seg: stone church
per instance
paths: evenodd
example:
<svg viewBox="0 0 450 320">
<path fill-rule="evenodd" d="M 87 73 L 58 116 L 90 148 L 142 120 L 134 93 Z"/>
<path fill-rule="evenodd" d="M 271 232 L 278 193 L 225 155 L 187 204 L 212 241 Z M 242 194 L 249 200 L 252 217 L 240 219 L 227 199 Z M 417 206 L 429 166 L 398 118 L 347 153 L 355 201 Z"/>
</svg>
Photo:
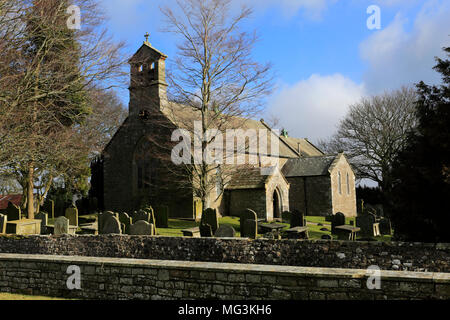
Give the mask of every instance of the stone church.
<svg viewBox="0 0 450 320">
<path fill-rule="evenodd" d="M 172 132 L 178 128 L 183 127 L 182 123 L 199 120 L 194 110 L 186 106 L 168 101 L 165 65 L 166 55 L 153 47 L 149 42 L 145 42 L 129 61 L 131 68 L 129 114 L 127 118 L 103 151 L 103 205 L 106 210 L 130 212 L 137 210 L 144 200 L 153 206 L 164 205 L 169 207 L 169 216 L 175 218 L 198 219 L 201 212 L 201 201 L 193 194 L 192 180 L 182 175 L 177 176 L 178 168 L 174 165 L 161 165 L 170 160 L 170 151 L 162 142 L 171 140 Z M 237 216 L 248 207 L 257 213 L 259 218 L 271 221 L 276 218 L 280 218 L 283 211 L 298 209 L 309 215 L 328 215 L 342 212 L 347 216 L 356 216 L 355 175 L 349 163 L 343 154 L 331 156 L 325 154 L 306 139 L 290 138 L 285 131 L 279 135 L 263 120 L 243 119 L 236 123 L 236 127 L 242 129 L 267 130 L 269 141 L 276 141 L 279 146 L 277 165 L 271 168 L 270 174 L 261 174 L 262 158 L 272 158 L 271 154 L 259 154 L 258 164 L 248 167 L 236 167 L 235 174 L 231 175 L 229 180 L 211 191 L 209 207 L 216 208 L 221 215 Z M 179 177 L 175 182 L 167 177 Z"/>
</svg>

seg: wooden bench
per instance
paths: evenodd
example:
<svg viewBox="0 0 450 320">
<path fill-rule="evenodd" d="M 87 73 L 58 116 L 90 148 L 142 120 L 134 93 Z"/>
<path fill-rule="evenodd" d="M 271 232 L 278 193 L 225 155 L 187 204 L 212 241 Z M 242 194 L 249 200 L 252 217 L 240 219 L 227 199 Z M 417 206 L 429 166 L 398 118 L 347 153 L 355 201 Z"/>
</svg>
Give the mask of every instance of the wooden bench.
<svg viewBox="0 0 450 320">
<path fill-rule="evenodd" d="M 182 232 L 184 237 L 192 237 L 197 238 L 201 237 L 200 235 L 200 231 L 199 227 L 193 227 L 195 228 L 183 229 Z"/>
</svg>

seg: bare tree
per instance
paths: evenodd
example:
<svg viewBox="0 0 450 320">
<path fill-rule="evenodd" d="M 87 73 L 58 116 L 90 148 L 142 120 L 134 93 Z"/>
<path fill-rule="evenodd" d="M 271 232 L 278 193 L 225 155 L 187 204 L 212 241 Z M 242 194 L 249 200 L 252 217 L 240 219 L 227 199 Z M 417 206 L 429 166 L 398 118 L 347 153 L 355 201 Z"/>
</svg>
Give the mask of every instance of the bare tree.
<svg viewBox="0 0 450 320">
<path fill-rule="evenodd" d="M 113 43 L 101 26 L 103 18 L 95 0 L 54 0 L 6 1 L 0 0 L 0 8 L 8 9 L 0 12 L 0 23 L 9 31 L 0 33 L 0 117 L 0 166 L 13 169 L 17 174 L 18 180 L 22 185 L 27 205 L 28 217 L 33 218 L 35 210 L 39 206 L 34 199 L 34 190 L 43 188 L 42 197 L 48 191 L 54 178 L 63 176 L 70 177 L 86 174 L 90 148 L 80 134 L 81 128 L 92 111 L 90 105 L 93 92 L 110 87 L 113 82 L 125 75 L 121 70 L 124 63 L 120 53 L 123 45 Z M 69 15 L 67 10 L 71 4 L 77 5 L 83 15 L 81 30 L 69 29 Z"/>
<path fill-rule="evenodd" d="M 391 185 L 391 180 L 389 176 L 389 171 L 395 156 L 405 145 L 408 132 L 416 126 L 415 105 L 418 96 L 413 88 L 403 87 L 401 89 L 368 98 L 364 98 L 359 102 L 351 106 L 349 112 L 339 124 L 336 134 L 327 141 L 320 142 L 321 149 L 328 153 L 345 152 L 352 164 L 357 170 L 356 174 L 361 179 L 366 178 L 377 182 L 383 191 L 388 191 Z"/>
<path fill-rule="evenodd" d="M 271 92 L 272 78 L 269 65 L 262 65 L 252 59 L 252 50 L 257 40 L 256 34 L 242 31 L 240 27 L 251 16 L 252 10 L 243 6 L 237 15 L 230 13 L 230 0 L 191 0 L 183 1 L 177 0 L 181 14 L 177 15 L 169 6 L 161 9 L 167 20 L 167 27 L 165 31 L 173 33 L 179 37 L 178 53 L 169 76 L 170 92 L 169 100 L 173 110 L 177 110 L 179 104 L 191 110 L 194 117 L 179 117 L 175 111 L 173 118 L 176 125 L 189 131 L 193 138 L 201 142 L 201 161 L 197 161 L 195 166 L 187 165 L 186 170 L 194 190 L 194 195 L 202 200 L 203 208 L 208 207 L 210 191 L 217 186 L 217 180 L 225 181 L 224 176 L 228 171 L 220 160 L 214 165 L 206 161 L 205 155 L 212 144 L 216 143 L 217 134 L 206 135 L 210 129 L 217 129 L 217 133 L 223 133 L 230 128 L 242 128 L 245 124 L 245 119 L 255 117 L 263 108 L 264 98 Z M 194 130 L 194 120 L 200 121 L 200 133 Z M 195 161 L 195 152 L 191 159 Z M 225 154 L 224 158 L 231 156 Z"/>
</svg>

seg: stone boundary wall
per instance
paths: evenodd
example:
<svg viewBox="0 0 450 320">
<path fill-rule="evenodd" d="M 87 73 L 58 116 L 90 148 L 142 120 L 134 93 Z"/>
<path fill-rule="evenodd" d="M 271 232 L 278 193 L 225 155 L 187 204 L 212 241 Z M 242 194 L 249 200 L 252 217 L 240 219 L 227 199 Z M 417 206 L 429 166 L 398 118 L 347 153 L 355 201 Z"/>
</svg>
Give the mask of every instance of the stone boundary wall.
<svg viewBox="0 0 450 320">
<path fill-rule="evenodd" d="M 0 236 L 0 253 L 83 256 L 164 260 L 216 262 L 250 264 L 359 269 L 367 269 L 370 265 L 375 265 L 384 270 L 390 270 L 424 272 L 450 272 L 450 244 L 402 243 L 360 242 L 316 240 L 309 241 L 293 240 L 251 240 L 239 238 L 201 238 L 113 235 L 87 236 L 78 236 L 64 235 L 62 236 Z"/>
<path fill-rule="evenodd" d="M 148 299 L 157 300 L 182 299 L 271 300 L 325 300 L 422 299 L 450 299 L 450 274 L 396 271 L 381 271 L 381 288 L 372 290 L 367 289 L 367 270 L 253 265 L 218 263 L 130 259 L 35 255 L 0 254 L 0 292 L 4 292 L 72 298 L 113 300 L 122 299 Z M 78 266 L 80 271 L 80 289 L 68 290 L 67 283 L 73 272 L 68 272 L 69 266 Z"/>
</svg>

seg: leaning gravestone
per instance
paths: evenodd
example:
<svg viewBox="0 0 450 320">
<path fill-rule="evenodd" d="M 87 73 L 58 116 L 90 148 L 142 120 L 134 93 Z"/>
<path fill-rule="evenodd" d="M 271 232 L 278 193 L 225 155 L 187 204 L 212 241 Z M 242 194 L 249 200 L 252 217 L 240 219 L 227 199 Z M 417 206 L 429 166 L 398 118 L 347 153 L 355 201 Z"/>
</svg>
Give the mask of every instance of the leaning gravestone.
<svg viewBox="0 0 450 320">
<path fill-rule="evenodd" d="M 14 221 L 21 220 L 21 208 L 15 205 L 11 202 L 8 202 L 8 205 L 5 211 L 8 221 Z"/>
<path fill-rule="evenodd" d="M 381 235 L 391 235 L 392 233 L 392 229 L 390 220 L 386 218 L 384 218 L 379 221 L 379 226 Z"/>
<path fill-rule="evenodd" d="M 43 212 L 39 212 L 39 213 L 35 215 L 35 219 L 37 220 L 41 220 L 41 233 L 42 235 L 47 234 L 48 216 L 48 214 Z"/>
<path fill-rule="evenodd" d="M 282 222 L 285 223 L 289 223 L 289 224 L 291 223 L 292 213 L 288 211 L 284 211 L 283 213 L 282 211 Z"/>
<path fill-rule="evenodd" d="M 257 220 L 250 219 L 246 219 L 248 220 L 245 220 L 244 227 L 243 231 L 241 231 L 241 236 L 253 239 L 256 239 L 257 237 Z"/>
<path fill-rule="evenodd" d="M 78 226 L 78 209 L 75 207 L 70 207 L 65 210 L 65 216 L 68 220 L 69 218 L 69 224 L 72 226 Z"/>
<path fill-rule="evenodd" d="M 54 223 L 54 235 L 68 234 L 69 232 L 69 221 L 66 217 L 62 216 L 61 216 L 57 218 Z"/>
<path fill-rule="evenodd" d="M 0 214 L 0 234 L 4 234 L 6 233 L 7 217 L 6 215 Z"/>
<path fill-rule="evenodd" d="M 132 219 L 127 213 L 123 212 L 122 212 L 120 213 L 119 214 L 119 219 L 120 223 L 124 226 L 122 229 L 123 233 L 125 234 L 129 234 L 129 230 L 130 226 L 132 223 Z"/>
<path fill-rule="evenodd" d="M 169 207 L 167 206 L 158 206 L 155 213 L 156 225 L 157 228 L 166 228 L 170 227 L 168 225 Z"/>
<path fill-rule="evenodd" d="M 257 215 L 254 211 L 250 209 L 246 209 L 245 211 L 241 213 L 240 220 L 240 228 L 241 236 L 244 229 L 244 225 L 246 220 L 256 220 L 257 222 Z"/>
<path fill-rule="evenodd" d="M 374 227 L 375 219 L 373 215 L 369 214 L 364 214 L 356 217 L 356 226 L 360 228 L 360 232 L 361 236 L 366 237 L 373 237 L 374 235 Z"/>
<path fill-rule="evenodd" d="M 215 233 L 219 227 L 217 212 L 215 209 L 208 208 L 203 212 L 201 220 L 201 224 L 207 224 L 211 226 L 212 232 L 214 235 Z"/>
<path fill-rule="evenodd" d="M 213 237 L 213 234 L 211 225 L 205 223 L 201 223 L 199 227 L 200 232 L 200 236 L 203 237 Z"/>
<path fill-rule="evenodd" d="M 228 225 L 221 225 L 216 231 L 214 235 L 215 237 L 222 238 L 230 238 L 235 237 L 236 233 L 233 227 Z"/>
<path fill-rule="evenodd" d="M 154 232 L 154 226 L 146 221 L 140 220 L 135 223 L 130 225 L 129 228 L 130 235 L 154 235 L 153 230 Z"/>
<path fill-rule="evenodd" d="M 332 216 L 331 226 L 331 230 L 333 234 L 335 231 L 335 227 L 343 225 L 345 225 L 345 216 L 343 213 L 339 212 Z"/>
<path fill-rule="evenodd" d="M 294 210 L 292 213 L 290 225 L 291 228 L 300 227 L 304 227 L 304 218 L 303 213 L 297 210 Z"/>
<path fill-rule="evenodd" d="M 119 219 L 115 216 L 107 216 L 104 221 L 103 227 L 100 233 L 103 234 L 122 234 L 121 223 L 120 225 Z"/>
</svg>

